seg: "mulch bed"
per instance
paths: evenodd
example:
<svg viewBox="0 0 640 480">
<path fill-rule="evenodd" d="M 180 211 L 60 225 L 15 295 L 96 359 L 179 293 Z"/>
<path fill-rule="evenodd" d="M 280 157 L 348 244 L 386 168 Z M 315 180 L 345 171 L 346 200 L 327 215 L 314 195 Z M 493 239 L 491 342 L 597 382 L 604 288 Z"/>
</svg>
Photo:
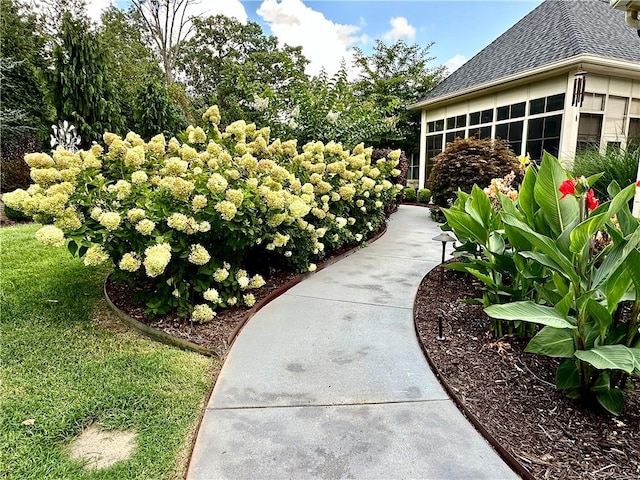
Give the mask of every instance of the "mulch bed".
<svg viewBox="0 0 640 480">
<path fill-rule="evenodd" d="M 568 398 L 555 389 L 554 376 L 557 360 L 523 352 L 527 342 L 508 336 L 496 340 L 488 332 L 489 319 L 480 306 L 463 304 L 462 299 L 480 297 L 479 283 L 465 274 L 438 267 L 430 272 L 423 280 L 416 297 L 415 312 L 416 329 L 423 347 L 445 381 L 459 400 L 500 445 L 505 448 L 535 479 L 610 479 L 623 480 L 640 478 L 640 381 L 634 379 L 635 391 L 626 393 L 626 404 L 622 415 L 615 417 L 601 410 L 588 408 L 579 402 Z M 437 341 L 439 315 L 443 316 L 445 341 Z"/>
</svg>

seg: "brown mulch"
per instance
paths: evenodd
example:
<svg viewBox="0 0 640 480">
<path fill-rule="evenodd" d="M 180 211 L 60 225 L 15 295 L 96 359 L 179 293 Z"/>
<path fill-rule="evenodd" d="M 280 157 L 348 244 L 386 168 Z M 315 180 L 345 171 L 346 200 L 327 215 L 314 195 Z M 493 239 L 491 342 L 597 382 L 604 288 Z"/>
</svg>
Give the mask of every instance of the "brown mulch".
<svg viewBox="0 0 640 480">
<path fill-rule="evenodd" d="M 488 332 L 489 320 L 480 306 L 463 304 L 461 299 L 480 297 L 479 284 L 464 273 L 438 268 L 430 272 L 423 280 L 416 297 L 415 321 L 420 340 L 429 357 L 461 402 L 500 445 L 506 449 L 535 479 L 596 479 L 637 480 L 640 476 L 640 382 L 634 379 L 635 391 L 626 393 L 626 404 L 622 415 L 615 417 L 601 410 L 589 408 L 557 391 L 553 382 L 557 360 L 523 352 L 527 342 L 508 336 L 496 340 Z M 438 314 L 443 316 L 445 341 L 438 341 Z"/>
</svg>

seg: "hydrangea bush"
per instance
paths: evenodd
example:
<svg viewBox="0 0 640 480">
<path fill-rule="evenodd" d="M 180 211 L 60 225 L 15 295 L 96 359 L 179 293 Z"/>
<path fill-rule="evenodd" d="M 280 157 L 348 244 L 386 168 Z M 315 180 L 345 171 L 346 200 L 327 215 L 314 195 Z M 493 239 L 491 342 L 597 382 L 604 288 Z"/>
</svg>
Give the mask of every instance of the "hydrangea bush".
<svg viewBox="0 0 640 480">
<path fill-rule="evenodd" d="M 193 127 L 167 142 L 161 134 L 147 142 L 131 131 L 124 139 L 112 133 L 104 133 L 105 147 L 95 144 L 87 151 L 72 152 L 59 148 L 51 154 L 37 153 L 25 155 L 35 185 L 3 195 L 6 205 L 27 214 L 44 225 L 35 235 L 40 241 L 55 246 L 67 245 L 72 254 L 82 257 L 88 267 L 112 261 L 115 280 L 147 285 L 146 304 L 151 315 L 174 311 L 199 323 L 213 319 L 216 308 L 234 305 L 252 305 L 256 301 L 250 290 L 264 285 L 263 275 L 285 267 L 303 271 L 316 269 L 313 262 L 342 245 L 361 242 L 385 221 L 385 209 L 395 198 L 402 187 L 396 184 L 399 150 L 372 163 L 371 150 L 359 145 L 349 152 L 336 143 L 310 142 L 299 151 L 296 141 L 271 140 L 269 129 L 238 121 L 219 131 L 220 113 L 214 105 L 203 114 L 205 127 Z"/>
</svg>

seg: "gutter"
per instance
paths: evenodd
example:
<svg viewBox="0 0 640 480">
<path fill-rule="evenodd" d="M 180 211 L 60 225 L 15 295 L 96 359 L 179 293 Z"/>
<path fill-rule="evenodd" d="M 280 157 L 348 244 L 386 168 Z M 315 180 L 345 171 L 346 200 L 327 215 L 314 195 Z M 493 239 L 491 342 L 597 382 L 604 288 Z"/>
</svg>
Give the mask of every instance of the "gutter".
<svg viewBox="0 0 640 480">
<path fill-rule="evenodd" d="M 565 69 L 568 71 L 577 64 L 582 63 L 581 68 L 588 66 L 584 64 L 629 70 L 634 70 L 640 72 L 640 64 L 635 62 L 591 55 L 579 55 L 548 64 L 525 71 L 468 88 L 449 93 L 445 95 L 431 99 L 422 100 L 407 106 L 407 110 L 415 110 L 419 109 L 451 100 L 460 100 L 460 98 L 473 93 L 525 79 L 530 80 L 530 77 L 546 74 L 554 74 L 561 70 Z"/>
</svg>

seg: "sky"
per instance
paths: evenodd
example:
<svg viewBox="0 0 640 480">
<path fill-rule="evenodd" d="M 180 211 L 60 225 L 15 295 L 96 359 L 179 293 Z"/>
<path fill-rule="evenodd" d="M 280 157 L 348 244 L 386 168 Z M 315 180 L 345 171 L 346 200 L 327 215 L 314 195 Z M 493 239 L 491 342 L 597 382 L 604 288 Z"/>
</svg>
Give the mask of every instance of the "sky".
<svg viewBox="0 0 640 480">
<path fill-rule="evenodd" d="M 429 51 L 434 60 L 429 64 L 433 67 L 444 65 L 452 72 L 503 33 L 542 2 L 542 0 L 336 0 L 200 0 L 199 4 L 193 7 L 193 13 L 222 14 L 233 17 L 244 23 L 251 21 L 259 23 L 266 35 L 275 35 L 281 44 L 302 47 L 304 55 L 311 61 L 306 73 L 317 74 L 323 67 L 331 74 L 337 71 L 343 58 L 349 63 L 355 46 L 366 54 L 370 54 L 377 38 L 390 45 L 399 40 L 425 47 L 434 42 Z M 100 11 L 114 1 L 119 8 L 126 8 L 130 0 L 87 0 L 90 17 L 99 18 Z"/>
</svg>

